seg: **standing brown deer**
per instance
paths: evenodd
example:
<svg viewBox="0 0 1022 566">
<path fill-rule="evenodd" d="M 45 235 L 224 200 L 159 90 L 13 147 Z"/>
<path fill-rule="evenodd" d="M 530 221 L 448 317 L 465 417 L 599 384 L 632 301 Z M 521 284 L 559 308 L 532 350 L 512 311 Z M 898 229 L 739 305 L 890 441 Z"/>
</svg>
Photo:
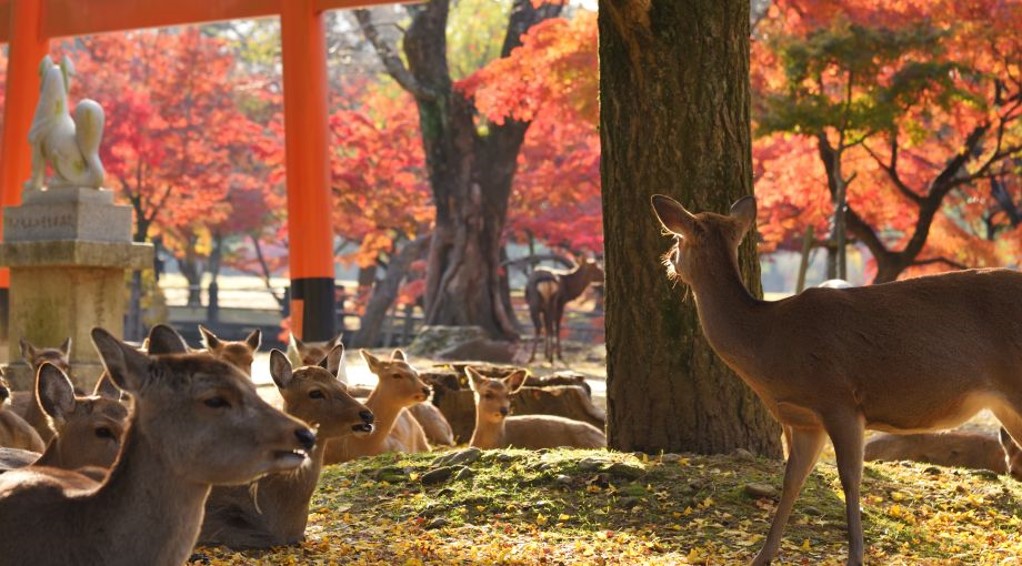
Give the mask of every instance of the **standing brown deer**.
<svg viewBox="0 0 1022 566">
<path fill-rule="evenodd" d="M 541 268 L 535 269 L 527 280 L 525 291 L 525 295 L 534 329 L 534 338 L 529 364 L 535 359 L 536 348 L 541 335 L 544 337 L 544 351 L 547 361 L 553 364 L 555 351 L 557 359 L 563 360 L 561 349 L 560 331 L 565 305 L 580 296 L 591 283 L 602 282 L 604 278 L 604 270 L 592 259 L 587 258 L 570 271 L 564 271 Z"/>
<path fill-rule="evenodd" d="M 304 424 L 274 409 L 259 397 L 252 382 L 233 365 L 214 359 L 205 353 L 146 356 L 98 327 L 91 336 L 105 367 L 118 387 L 134 396 L 133 408 L 117 461 L 102 484 L 75 472 L 45 467 L 31 467 L 0 474 L 0 565 L 29 564 L 153 564 L 164 565 L 181 564 L 192 550 L 201 525 L 204 505 L 212 484 L 240 484 L 266 474 L 294 470 L 303 463 L 316 438 Z"/>
<path fill-rule="evenodd" d="M 374 415 L 367 407 L 353 398 L 337 377 L 343 370 L 343 346 L 337 344 L 319 364 L 293 368 L 285 354 L 275 349 L 270 352 L 270 373 L 284 400 L 284 412 L 317 428 L 318 442 L 309 455 L 309 459 L 296 470 L 286 473 L 268 475 L 248 485 L 214 487 L 206 504 L 206 513 L 199 539 L 200 544 L 226 546 L 233 549 L 260 548 L 298 543 L 303 540 L 309 512 L 309 503 L 317 484 L 323 464 L 326 440 L 353 435 L 367 435 L 372 432 Z"/>
<path fill-rule="evenodd" d="M 1001 269 L 963 271 L 850 289 L 812 288 L 781 301 L 767 302 L 756 299 L 747 291 L 738 269 L 737 249 L 745 234 L 755 226 L 756 204 L 752 196 L 736 201 L 728 215 L 705 213 L 694 215 L 668 196 L 652 196 L 654 212 L 675 243 L 663 259 L 670 277 L 691 287 L 704 335 L 717 354 L 751 387 L 782 426 L 790 446 L 781 498 L 769 534 L 753 564 L 767 564 L 777 554 L 782 533 L 803 482 L 814 466 L 826 438 L 832 439 L 845 498 L 849 546 L 848 565 L 862 564 L 864 552 L 860 505 L 864 429 L 905 433 L 949 428 L 960 424 L 985 407 L 991 410 L 1016 441 L 1022 439 L 1022 312 L 1022 273 Z"/>
</svg>

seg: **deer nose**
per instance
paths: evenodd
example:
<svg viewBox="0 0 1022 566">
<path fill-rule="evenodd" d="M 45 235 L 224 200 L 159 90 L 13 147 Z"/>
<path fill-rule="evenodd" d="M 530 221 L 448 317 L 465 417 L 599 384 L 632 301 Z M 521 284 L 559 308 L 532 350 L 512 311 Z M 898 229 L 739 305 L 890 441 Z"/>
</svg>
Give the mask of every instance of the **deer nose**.
<svg viewBox="0 0 1022 566">
<path fill-rule="evenodd" d="M 300 428 L 295 431 L 295 435 L 302 447 L 306 450 L 311 450 L 315 444 L 316 436 L 312 431 L 306 428 Z"/>
<path fill-rule="evenodd" d="M 507 407 L 501 407 L 500 410 L 500 414 L 503 416 L 507 416 L 509 412 L 509 408 Z"/>
<path fill-rule="evenodd" d="M 359 413 L 360 418 L 364 421 L 365 424 L 372 424 L 374 421 L 374 414 L 368 410 L 364 410 Z"/>
<path fill-rule="evenodd" d="M 427 397 L 430 395 L 431 391 L 432 390 L 428 387 L 424 387 L 423 386 L 422 391 Z"/>
</svg>

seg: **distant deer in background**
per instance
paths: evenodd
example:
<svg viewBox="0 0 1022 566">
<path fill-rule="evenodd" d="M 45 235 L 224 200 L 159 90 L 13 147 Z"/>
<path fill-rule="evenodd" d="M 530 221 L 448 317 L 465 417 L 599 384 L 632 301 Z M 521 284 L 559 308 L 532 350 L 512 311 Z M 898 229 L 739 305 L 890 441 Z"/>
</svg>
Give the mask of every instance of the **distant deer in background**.
<svg viewBox="0 0 1022 566">
<path fill-rule="evenodd" d="M 72 344 L 72 340 L 69 336 L 59 347 L 36 347 L 25 338 L 21 338 L 19 342 L 20 351 L 23 359 L 31 367 L 32 375 L 36 375 L 41 365 L 46 362 L 54 365 L 67 375 L 71 375 L 69 356 Z M 35 388 L 30 391 L 19 391 L 12 394 L 12 409 L 34 428 L 45 445 L 53 436 L 53 431 L 50 427 L 46 414 L 41 410 Z"/>
<path fill-rule="evenodd" d="M 252 365 L 254 358 L 254 354 L 259 348 L 261 344 L 261 330 L 257 329 L 251 332 L 244 340 L 236 341 L 228 341 L 220 339 L 211 331 L 200 324 L 198 326 L 204 344 L 208 352 L 218 359 L 231 363 L 242 370 L 247 375 L 252 376 Z"/>
<path fill-rule="evenodd" d="M 296 337 L 293 333 L 289 333 L 287 356 L 294 367 L 318 364 L 321 360 L 325 359 L 334 347 L 342 343 L 342 336 L 340 333 L 332 339 L 326 342 L 305 342 Z M 344 384 L 349 383 L 342 363 L 341 373 L 338 377 Z"/>
<path fill-rule="evenodd" d="M 560 328 L 565 306 L 569 302 L 579 297 L 591 283 L 602 282 L 605 274 L 602 268 L 592 259 L 586 258 L 571 271 L 564 271 L 541 268 L 535 269 L 529 277 L 525 289 L 525 295 L 534 329 L 534 340 L 529 362 L 534 360 L 537 346 L 540 336 L 544 336 L 545 356 L 548 362 L 553 363 L 555 351 L 557 359 L 563 360 L 560 339 Z"/>
</svg>

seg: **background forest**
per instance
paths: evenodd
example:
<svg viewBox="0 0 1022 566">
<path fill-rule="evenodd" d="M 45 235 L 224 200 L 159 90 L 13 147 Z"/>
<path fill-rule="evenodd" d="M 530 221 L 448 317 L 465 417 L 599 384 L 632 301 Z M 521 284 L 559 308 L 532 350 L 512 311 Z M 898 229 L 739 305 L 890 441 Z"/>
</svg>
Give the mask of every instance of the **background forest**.
<svg viewBox="0 0 1022 566">
<path fill-rule="evenodd" d="M 779 0 L 753 3 L 752 65 L 755 191 L 760 201 L 760 252 L 808 251 L 826 257 L 826 276 L 878 282 L 930 271 L 1017 263 L 1022 196 L 1022 97 L 1020 11 L 1016 3 L 990 0 L 969 2 Z M 539 3 L 512 11 L 512 3 L 492 0 L 457 0 L 448 10 L 391 8 L 331 13 L 328 20 L 335 248 L 339 268 L 358 268 L 358 286 L 348 305 L 357 314 L 378 317 L 393 305 L 427 303 L 426 319 L 461 322 L 455 307 L 445 306 L 443 281 L 463 267 L 439 265 L 427 242 L 437 229 L 450 230 L 450 202 L 468 199 L 466 191 L 448 193 L 437 163 L 466 157 L 443 155 L 429 128 L 431 92 L 458 101 L 443 136 L 468 129 L 473 137 L 472 176 L 494 218 L 486 218 L 486 233 L 497 259 L 484 276 L 497 295 L 509 293 L 506 277 L 544 257 L 562 261 L 602 253 L 596 13 L 589 5 Z M 258 276 L 283 306 L 284 297 L 270 277 L 285 276 L 287 240 L 279 22 L 269 19 L 81 37 L 54 46 L 55 55 L 69 54 L 78 69 L 71 97 L 90 96 L 105 105 L 108 125 L 103 148 L 109 186 L 136 211 L 135 240 L 157 241 L 192 287 L 188 304 L 200 304 L 200 289 L 227 268 Z M 791 292 L 796 287 L 796 263 L 779 254 L 765 256 L 767 290 Z M 495 303 L 480 323 L 495 336 L 513 336 L 522 329 Z M 410 20 L 433 18 L 444 33 L 407 37 Z M 439 53 L 445 67 L 430 70 L 400 54 Z M 532 258 L 509 257 L 507 245 Z"/>
</svg>

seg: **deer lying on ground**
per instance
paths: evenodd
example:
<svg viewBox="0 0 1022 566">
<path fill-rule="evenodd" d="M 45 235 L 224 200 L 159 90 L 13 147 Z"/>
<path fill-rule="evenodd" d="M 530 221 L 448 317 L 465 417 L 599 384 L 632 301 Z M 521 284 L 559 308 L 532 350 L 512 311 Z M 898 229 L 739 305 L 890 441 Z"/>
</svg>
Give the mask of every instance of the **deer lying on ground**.
<svg viewBox="0 0 1022 566">
<path fill-rule="evenodd" d="M 206 350 L 216 358 L 233 364 L 239 368 L 247 375 L 252 376 L 252 365 L 255 353 L 261 345 L 261 330 L 257 329 L 251 332 L 243 341 L 228 341 L 220 339 L 211 331 L 200 324 L 198 327 Z"/>
<path fill-rule="evenodd" d="M 534 328 L 534 338 L 529 363 L 534 361 L 537 345 L 541 335 L 544 339 L 544 353 L 548 362 L 553 364 L 555 352 L 558 360 L 563 360 L 560 339 L 560 328 L 565 305 L 580 296 L 591 283 L 602 282 L 604 278 L 604 272 L 594 260 L 588 258 L 570 271 L 559 271 L 543 268 L 536 268 L 527 280 L 525 294 Z"/>
<path fill-rule="evenodd" d="M 364 403 L 375 416 L 375 427 L 370 435 L 358 437 L 348 437 L 327 442 L 325 463 L 330 464 L 348 461 L 363 456 L 372 456 L 388 452 L 429 452 L 430 447 L 421 426 L 413 419 L 398 420 L 400 413 L 409 406 L 423 401 L 429 397 L 431 390 L 421 379 L 418 373 L 407 361 L 403 352 L 398 349 L 393 352 L 390 360 L 381 360 L 365 350 L 359 351 L 371 370 L 378 378 L 378 383 Z M 404 428 L 396 427 L 400 423 Z"/>
<path fill-rule="evenodd" d="M 894 461 L 907 460 L 951 467 L 958 467 L 993 471 L 998 474 L 1008 473 L 1017 479 L 1022 480 L 1022 461 L 1016 462 L 1013 468 L 1009 468 L 1006 453 L 1010 454 L 1013 448 L 1017 453 L 1018 449 L 1002 427 L 999 438 L 992 435 L 974 432 L 960 432 L 928 433 L 901 435 L 887 434 L 875 436 L 865 443 L 864 457 L 866 461 Z"/>
<path fill-rule="evenodd" d="M 25 338 L 20 338 L 19 347 L 23 360 L 31 367 L 32 375 L 36 375 L 42 363 L 47 362 L 54 365 L 66 374 L 71 375 L 69 357 L 72 341 L 69 336 L 61 345 L 55 348 L 47 347 L 38 349 Z M 12 405 L 15 411 L 36 430 L 44 444 L 49 442 L 53 435 L 48 419 L 41 409 L 34 389 L 30 391 L 20 391 L 13 394 Z"/>
<path fill-rule="evenodd" d="M 16 413 L 8 408 L 6 401 L 12 395 L 7 383 L 0 372 L 0 447 L 12 448 L 37 452 L 41 452 L 46 446 L 34 428 Z"/>
<path fill-rule="evenodd" d="M 214 359 L 206 353 L 146 356 L 97 327 L 91 337 L 114 383 L 135 399 L 119 457 L 102 484 L 74 472 L 45 467 L 31 467 L 0 474 L 0 564 L 180 564 L 190 555 L 202 522 L 204 504 L 212 484 L 240 484 L 264 475 L 298 469 L 315 443 L 315 437 L 305 424 L 272 408 L 257 395 L 253 383 L 233 365 Z"/>
<path fill-rule="evenodd" d="M 414 430 L 414 425 L 403 421 L 414 418 L 423 430 L 429 443 L 449 446 L 454 444 L 454 435 L 450 425 L 443 413 L 429 401 L 415 404 L 399 414 L 398 422 L 395 426 L 400 430 L 407 431 Z M 288 358 L 293 364 L 302 365 L 315 365 L 326 356 L 329 351 L 341 343 L 341 335 L 337 336 L 324 344 L 303 342 L 289 332 Z M 342 373 L 339 377 L 342 383 L 349 384 L 346 372 L 342 364 Z M 362 393 L 351 391 L 357 397 L 362 397 Z"/>
<path fill-rule="evenodd" d="M 271 351 L 270 372 L 284 400 L 284 409 L 286 413 L 316 427 L 318 442 L 309 455 L 309 460 L 292 472 L 269 475 L 252 484 L 243 486 L 215 487 L 206 503 L 206 514 L 199 540 L 199 544 L 228 546 L 233 549 L 260 548 L 298 543 L 303 539 L 308 517 L 309 504 L 322 469 L 326 440 L 353 435 L 368 435 L 373 429 L 374 415 L 368 408 L 348 394 L 346 386 L 337 379 L 343 371 L 343 346 L 337 345 L 320 364 L 293 369 L 285 354 L 276 349 Z"/>
<path fill-rule="evenodd" d="M 753 564 L 766 564 L 776 555 L 784 528 L 796 498 L 828 435 L 832 440 L 846 503 L 849 547 L 848 564 L 862 564 L 864 551 L 860 507 L 864 428 L 892 432 L 915 432 L 955 427 L 985 407 L 991 410 L 1016 441 L 1022 440 L 1022 300 L 1022 273 L 1000 269 L 963 271 L 850 289 L 812 288 L 782 301 L 764 302 L 749 295 L 738 270 L 737 249 L 745 234 L 756 225 L 756 202 L 749 196 L 734 203 L 728 216 L 709 213 L 694 215 L 668 196 L 655 195 L 651 203 L 661 223 L 676 242 L 663 259 L 670 277 L 692 288 L 703 333 L 717 354 L 751 387 L 782 426 L 790 446 L 782 496 L 766 541 Z"/>
<path fill-rule="evenodd" d="M 501 379 L 486 377 L 470 366 L 466 366 L 465 371 L 474 394 L 476 405 L 476 425 L 470 442 L 471 446 L 486 449 L 514 447 L 532 449 L 563 447 L 594 448 L 606 448 L 606 435 L 592 424 L 553 415 L 534 415 L 508 416 L 510 411 L 510 397 L 521 388 L 527 376 L 525 370 L 518 370 Z"/>
<path fill-rule="evenodd" d="M 56 366 L 44 361 L 37 374 L 36 391 L 42 409 L 49 418 L 54 434 L 41 457 L 32 464 L 72 470 L 87 467 L 110 468 L 119 452 L 124 429 L 128 418 L 128 408 L 115 397 L 104 395 L 77 396 L 67 375 Z M 99 392 L 111 382 L 106 375 L 96 386 Z"/>
</svg>

